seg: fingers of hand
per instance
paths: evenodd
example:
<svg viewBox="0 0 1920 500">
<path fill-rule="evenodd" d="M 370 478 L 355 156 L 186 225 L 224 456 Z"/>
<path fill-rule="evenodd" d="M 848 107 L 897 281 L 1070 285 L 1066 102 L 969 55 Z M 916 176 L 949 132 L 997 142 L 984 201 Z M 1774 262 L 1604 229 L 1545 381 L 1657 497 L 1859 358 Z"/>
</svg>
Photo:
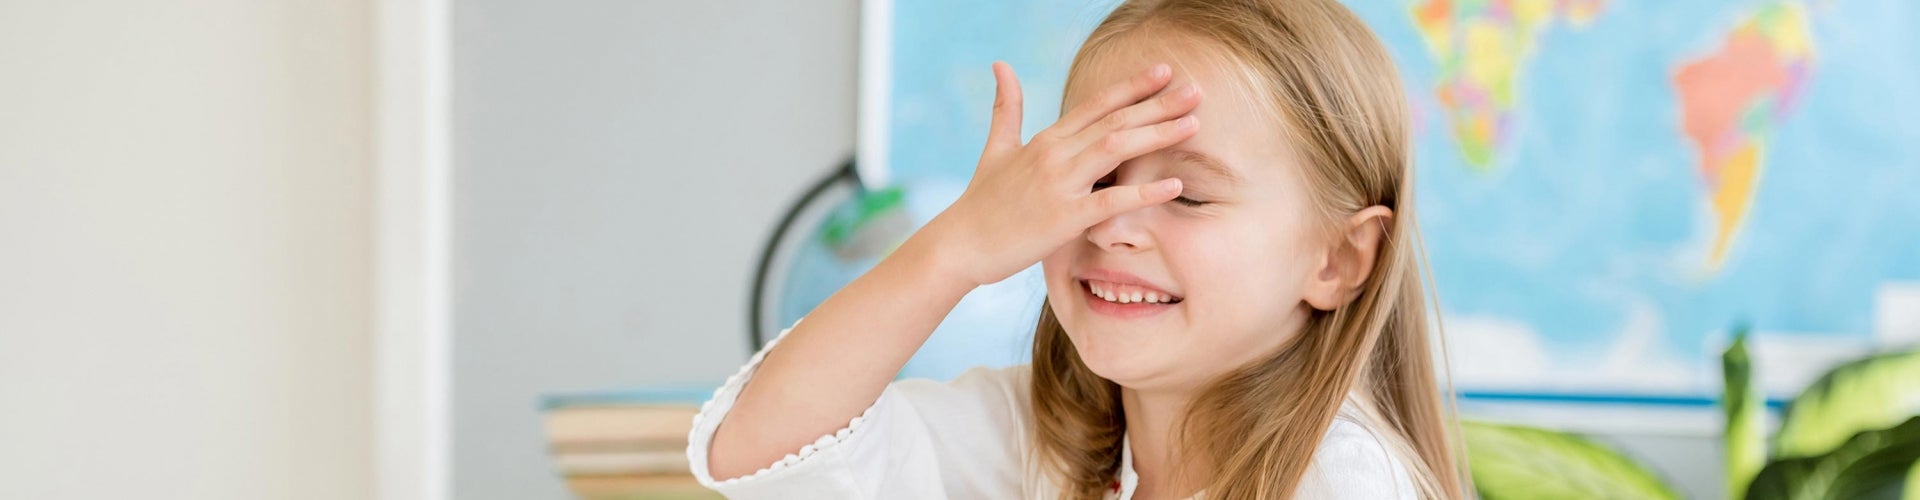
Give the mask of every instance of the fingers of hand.
<svg viewBox="0 0 1920 500">
<path fill-rule="evenodd" d="M 1075 135 L 1101 118 L 1119 109 L 1139 102 L 1156 93 L 1167 85 L 1171 80 L 1171 68 L 1165 64 L 1157 64 L 1147 70 L 1123 82 L 1103 90 L 1071 111 L 1054 125 L 1051 131 L 1063 137 Z"/>
<path fill-rule="evenodd" d="M 1188 115 L 1174 120 L 1161 122 L 1147 126 L 1127 129 L 1105 135 L 1092 145 L 1081 152 L 1072 162 L 1075 178 L 1096 178 L 1104 175 L 1123 162 L 1179 143 L 1193 136 L 1198 130 L 1197 116 Z"/>
<path fill-rule="evenodd" d="M 999 147 L 1016 147 L 1020 145 L 1021 137 L 1021 125 L 1023 110 L 1022 95 L 1019 82 L 1012 68 L 1006 62 L 994 62 L 993 67 L 996 83 L 996 95 L 987 142 L 988 149 Z"/>
<path fill-rule="evenodd" d="M 1094 192 L 1081 200 L 1082 208 L 1076 212 L 1080 215 L 1075 222 L 1081 227 L 1088 227 L 1119 214 L 1156 205 L 1173 199 L 1181 193 L 1183 186 L 1179 178 L 1170 178 L 1145 184 L 1112 187 Z"/>
<path fill-rule="evenodd" d="M 1082 131 L 1079 136 L 1094 137 L 1171 120 L 1187 114 L 1195 109 L 1201 100 L 1200 90 L 1195 85 L 1184 85 L 1159 96 L 1138 102 L 1113 112 L 1102 118 L 1095 124 Z"/>
</svg>

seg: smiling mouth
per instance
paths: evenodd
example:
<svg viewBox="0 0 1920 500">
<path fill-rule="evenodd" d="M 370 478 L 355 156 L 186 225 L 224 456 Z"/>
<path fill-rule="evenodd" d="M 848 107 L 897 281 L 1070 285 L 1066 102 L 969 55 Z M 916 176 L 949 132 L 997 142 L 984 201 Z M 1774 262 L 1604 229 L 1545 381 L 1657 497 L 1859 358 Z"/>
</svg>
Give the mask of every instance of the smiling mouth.
<svg viewBox="0 0 1920 500">
<path fill-rule="evenodd" d="M 1081 284 L 1084 290 L 1093 296 L 1110 303 L 1121 304 L 1141 304 L 1170 305 L 1177 304 L 1183 301 L 1183 297 L 1176 296 L 1168 292 L 1135 285 L 1122 284 L 1097 280 L 1082 280 Z"/>
</svg>

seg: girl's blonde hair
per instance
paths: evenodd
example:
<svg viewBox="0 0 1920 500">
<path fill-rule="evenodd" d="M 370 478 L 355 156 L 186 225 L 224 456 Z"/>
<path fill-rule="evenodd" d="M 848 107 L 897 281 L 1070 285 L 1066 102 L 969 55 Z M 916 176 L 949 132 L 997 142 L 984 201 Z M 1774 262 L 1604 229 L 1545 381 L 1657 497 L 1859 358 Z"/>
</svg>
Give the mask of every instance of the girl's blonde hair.
<svg viewBox="0 0 1920 500">
<path fill-rule="evenodd" d="M 1449 414 L 1430 351 L 1423 268 L 1414 210 L 1408 112 L 1396 70 L 1384 48 L 1362 22 L 1334 0 L 1149 0 L 1124 2 L 1095 29 L 1074 59 L 1067 81 L 1071 88 L 1093 59 L 1127 37 L 1181 38 L 1221 52 L 1257 97 L 1266 96 L 1290 143 L 1294 146 L 1323 226 L 1339 242 L 1336 223 L 1364 208 L 1380 204 L 1394 211 L 1375 264 L 1355 299 L 1332 311 L 1314 310 L 1299 335 L 1276 352 L 1218 378 L 1196 396 L 1180 428 L 1183 454 L 1207 458 L 1214 468 L 1202 481 L 1208 500 L 1290 497 L 1302 481 L 1320 441 L 1351 392 L 1362 418 L 1410 474 L 1423 498 L 1461 498 L 1467 483 L 1454 453 Z M 1035 331 L 1031 393 L 1037 458 L 1068 499 L 1100 498 L 1108 491 L 1118 468 L 1124 426 L 1119 387 L 1085 366 L 1047 303 Z"/>
</svg>

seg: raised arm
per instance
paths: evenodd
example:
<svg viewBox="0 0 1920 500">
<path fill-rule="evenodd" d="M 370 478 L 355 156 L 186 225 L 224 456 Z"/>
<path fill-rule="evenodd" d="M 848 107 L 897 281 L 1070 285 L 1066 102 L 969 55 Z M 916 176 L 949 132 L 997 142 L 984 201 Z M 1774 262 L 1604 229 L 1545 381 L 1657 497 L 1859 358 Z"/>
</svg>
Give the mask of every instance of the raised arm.
<svg viewBox="0 0 1920 500">
<path fill-rule="evenodd" d="M 766 356 L 715 433 L 709 453 L 708 469 L 716 480 L 747 475 L 844 426 L 874 402 L 901 368 L 964 295 L 980 285 L 1005 279 L 1081 235 L 1089 227 L 1115 215 L 1165 202 L 1178 196 L 1181 186 L 1177 179 L 1093 191 L 1092 184 L 1125 161 L 1183 141 L 1197 131 L 1198 123 L 1190 114 L 1200 100 L 1198 89 L 1165 89 L 1172 76 L 1168 65 L 1159 65 L 1084 102 L 1026 144 L 1021 143 L 1022 98 L 1018 81 L 1007 64 L 994 64 L 997 92 L 987 143 L 970 184 L 959 199 L 877 265 L 817 307 Z"/>
</svg>

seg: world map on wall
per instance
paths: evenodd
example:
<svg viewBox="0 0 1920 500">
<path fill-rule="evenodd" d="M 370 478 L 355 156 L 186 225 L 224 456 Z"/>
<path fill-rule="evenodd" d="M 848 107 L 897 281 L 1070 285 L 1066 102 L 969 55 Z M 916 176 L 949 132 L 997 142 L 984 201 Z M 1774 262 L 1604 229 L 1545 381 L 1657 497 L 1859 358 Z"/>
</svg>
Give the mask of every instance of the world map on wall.
<svg viewBox="0 0 1920 500">
<path fill-rule="evenodd" d="M 1708 268 L 1717 268 L 1723 261 L 1749 205 L 1762 165 L 1765 140 L 1773 123 L 1786 118 L 1814 63 L 1807 18 L 1802 4 L 1779 2 L 1759 5 L 1753 12 L 1743 15 L 1711 52 L 1680 65 L 1672 81 L 1679 101 L 1682 129 L 1699 154 L 1700 179 L 1712 210 L 1714 235 L 1707 259 Z M 1519 78 L 1544 29 L 1558 21 L 1575 28 L 1584 27 L 1605 10 L 1604 0 L 1526 0 L 1467 2 L 1426 0 L 1413 7 L 1414 23 L 1438 69 L 1434 96 L 1467 166 L 1477 169 L 1492 168 L 1495 153 L 1511 140 Z"/>
<path fill-rule="evenodd" d="M 1870 347 L 1885 335 L 1875 325 L 1889 308 L 1920 306 L 1887 298 L 1920 282 L 1920 58 L 1920 5 L 1902 0 L 1781 0 L 1681 2 L 1582 0 L 1346 1 L 1381 39 L 1397 62 L 1414 112 L 1419 213 L 1457 381 L 1464 389 L 1538 393 L 1710 394 L 1717 389 L 1717 354 L 1734 328 L 1751 327 L 1758 341 Z M 996 1 L 893 4 L 886 166 L 900 213 L 920 224 L 959 194 L 984 141 L 992 98 L 991 61 L 1006 60 L 1020 72 L 1027 96 L 1026 133 L 1051 123 L 1067 65 L 1080 42 L 1113 3 Z M 1044 291 L 1032 270 L 970 296 L 908 367 L 908 374 L 946 378 L 969 366 L 1024 363 L 1032 320 Z M 875 252 L 837 252 L 823 236 L 792 268 L 781 319 L 797 318 L 879 257 Z"/>
</svg>

